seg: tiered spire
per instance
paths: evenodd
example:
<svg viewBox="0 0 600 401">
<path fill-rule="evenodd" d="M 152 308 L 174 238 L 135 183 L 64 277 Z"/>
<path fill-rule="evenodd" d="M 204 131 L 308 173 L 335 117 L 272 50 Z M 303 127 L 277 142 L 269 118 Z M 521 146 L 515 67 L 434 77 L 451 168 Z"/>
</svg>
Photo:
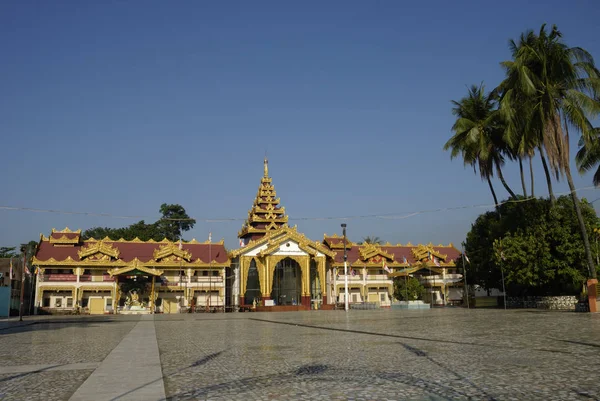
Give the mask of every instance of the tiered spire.
<svg viewBox="0 0 600 401">
<path fill-rule="evenodd" d="M 255 240 L 264 236 L 267 232 L 275 230 L 287 224 L 288 218 L 285 214 L 285 207 L 279 207 L 280 198 L 276 198 L 276 192 L 272 183 L 272 179 L 268 174 L 268 161 L 265 156 L 264 163 L 264 174 L 261 179 L 261 183 L 252 208 L 248 213 L 248 217 L 238 235 L 245 245 L 251 240 Z"/>
</svg>

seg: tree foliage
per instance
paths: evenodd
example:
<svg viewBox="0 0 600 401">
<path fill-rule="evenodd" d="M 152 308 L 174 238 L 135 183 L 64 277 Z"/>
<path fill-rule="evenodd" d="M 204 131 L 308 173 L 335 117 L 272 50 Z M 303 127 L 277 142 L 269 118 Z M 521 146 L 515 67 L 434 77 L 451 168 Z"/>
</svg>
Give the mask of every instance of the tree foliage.
<svg viewBox="0 0 600 401">
<path fill-rule="evenodd" d="M 0 247 L 0 258 L 5 258 L 18 257 L 19 255 L 17 251 L 16 252 L 16 247 Z"/>
<path fill-rule="evenodd" d="M 397 299 L 403 301 L 411 301 L 418 300 L 422 299 L 425 293 L 425 287 L 421 284 L 417 278 L 411 277 L 396 277 L 394 280 L 394 291 L 393 296 Z"/>
<path fill-rule="evenodd" d="M 183 207 L 177 204 L 165 204 L 163 203 L 160 208 L 161 218 L 155 222 L 149 224 L 142 220 L 127 227 L 119 228 L 96 227 L 86 230 L 81 234 L 84 239 L 94 238 L 99 239 L 109 237 L 112 239 L 120 239 L 131 240 L 138 238 L 144 241 L 153 240 L 160 241 L 166 238 L 171 241 L 176 241 L 181 237 L 183 232 L 188 231 L 193 228 L 196 222 L 194 219 L 190 218 Z"/>
<path fill-rule="evenodd" d="M 384 242 L 379 238 L 381 237 L 373 236 L 367 236 L 363 238 L 363 242 L 360 242 L 359 245 L 366 244 L 378 244 L 380 245 Z"/>
<path fill-rule="evenodd" d="M 503 204 L 498 210 L 483 214 L 476 220 L 467 236 L 465 249 L 470 261 L 466 266 L 468 283 L 480 285 L 484 288 L 502 288 L 502 268 L 504 272 L 507 293 L 514 295 L 545 295 L 578 294 L 587 275 L 587 265 L 584 247 L 579 228 L 578 220 L 570 198 L 562 195 L 553 206 L 548 199 L 531 199 L 526 202 Z M 582 205 L 582 211 L 587 228 L 590 233 L 599 221 L 591 205 L 584 201 Z M 463 262 L 458 261 L 460 267 Z"/>
</svg>

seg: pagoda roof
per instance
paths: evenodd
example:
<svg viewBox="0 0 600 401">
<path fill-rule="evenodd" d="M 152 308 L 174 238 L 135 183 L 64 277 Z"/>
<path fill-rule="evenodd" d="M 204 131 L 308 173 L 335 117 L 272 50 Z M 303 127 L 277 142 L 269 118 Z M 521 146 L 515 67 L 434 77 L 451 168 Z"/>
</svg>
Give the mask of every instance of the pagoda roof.
<svg viewBox="0 0 600 401">
<path fill-rule="evenodd" d="M 430 254 L 438 258 L 441 267 L 450 266 L 455 266 L 455 262 L 460 255 L 460 251 L 451 244 L 447 245 L 440 244 L 436 246 L 431 244 L 425 245 L 420 244 L 416 245 L 409 243 L 404 245 L 400 244 L 393 245 L 389 243 L 383 245 L 375 244 L 357 244 L 348 240 L 346 247 L 347 261 L 350 266 L 360 267 L 365 266 L 370 267 L 383 266 L 384 260 L 388 267 L 405 267 L 419 263 L 424 263 L 433 267 L 437 267 L 433 260 L 429 260 Z M 343 256 L 343 237 L 335 235 L 331 236 L 324 235 L 323 244 L 330 249 L 335 249 L 336 253 L 333 263 L 334 266 L 343 266 L 344 261 Z M 407 261 L 406 265 L 404 262 L 405 257 Z"/>
<path fill-rule="evenodd" d="M 248 216 L 241 229 L 238 233 L 238 238 L 244 238 L 248 237 L 255 238 L 262 236 L 268 232 L 275 231 L 288 224 L 288 217 L 285 213 L 285 207 L 279 207 L 280 199 L 276 197 L 276 192 L 271 178 L 268 174 L 268 161 L 265 157 L 264 162 L 264 173 L 256 196 L 253 202 L 253 207 L 248 211 Z"/>
<path fill-rule="evenodd" d="M 153 240 L 143 241 L 138 239 L 130 240 L 114 240 L 108 237 L 98 240 L 92 238 L 88 240 L 80 240 L 67 246 L 52 241 L 52 237 L 46 237 L 42 236 L 32 264 L 42 266 L 61 266 L 70 265 L 77 266 L 104 267 L 109 266 L 116 267 L 134 263 L 150 266 L 176 267 L 180 266 L 187 267 L 229 266 L 229 259 L 223 240 L 217 243 L 201 242 L 194 240 L 181 242 L 181 250 L 179 243 L 165 239 L 158 242 Z"/>
</svg>

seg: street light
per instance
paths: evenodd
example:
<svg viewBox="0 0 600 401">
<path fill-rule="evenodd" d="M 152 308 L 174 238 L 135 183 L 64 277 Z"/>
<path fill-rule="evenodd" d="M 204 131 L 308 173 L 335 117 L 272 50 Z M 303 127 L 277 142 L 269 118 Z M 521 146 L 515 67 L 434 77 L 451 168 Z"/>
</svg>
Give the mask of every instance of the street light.
<svg viewBox="0 0 600 401">
<path fill-rule="evenodd" d="M 348 295 L 349 297 L 348 288 L 348 279 L 347 258 L 346 237 L 346 224 L 342 222 L 341 226 L 343 231 L 344 254 L 344 263 L 345 285 L 345 295 L 344 299 L 345 303 L 345 311 L 349 311 L 349 306 Z"/>
</svg>

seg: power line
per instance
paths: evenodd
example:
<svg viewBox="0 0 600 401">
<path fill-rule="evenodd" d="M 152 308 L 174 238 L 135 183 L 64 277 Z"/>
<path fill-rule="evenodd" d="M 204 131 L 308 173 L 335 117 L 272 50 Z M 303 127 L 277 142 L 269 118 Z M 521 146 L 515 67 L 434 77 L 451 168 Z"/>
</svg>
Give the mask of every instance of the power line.
<svg viewBox="0 0 600 401">
<path fill-rule="evenodd" d="M 493 208 L 510 203 L 522 203 L 540 199 L 537 197 L 503 201 L 496 204 L 477 204 L 421 210 L 403 213 L 373 214 L 342 216 L 304 217 L 289 217 L 289 221 L 311 221 L 344 220 L 378 219 L 389 220 L 401 220 L 419 215 L 426 214 L 465 209 L 484 208 L 488 209 Z M 49 213 L 69 215 L 78 215 L 94 217 L 103 217 L 121 219 L 147 219 L 156 218 L 156 216 L 132 215 L 117 215 L 106 213 L 57 210 L 10 206 L 0 206 L 0 210 L 33 212 L 38 213 Z M 213 223 L 243 221 L 247 218 L 192 218 L 186 219 L 166 218 L 158 217 L 157 220 L 178 221 L 188 221 L 195 220 L 196 222 Z M 555 195 L 569 195 L 574 192 L 599 188 L 593 186 L 578 188 L 573 191 L 558 193 Z M 600 199 L 600 197 L 589 203 L 591 204 Z"/>
</svg>

